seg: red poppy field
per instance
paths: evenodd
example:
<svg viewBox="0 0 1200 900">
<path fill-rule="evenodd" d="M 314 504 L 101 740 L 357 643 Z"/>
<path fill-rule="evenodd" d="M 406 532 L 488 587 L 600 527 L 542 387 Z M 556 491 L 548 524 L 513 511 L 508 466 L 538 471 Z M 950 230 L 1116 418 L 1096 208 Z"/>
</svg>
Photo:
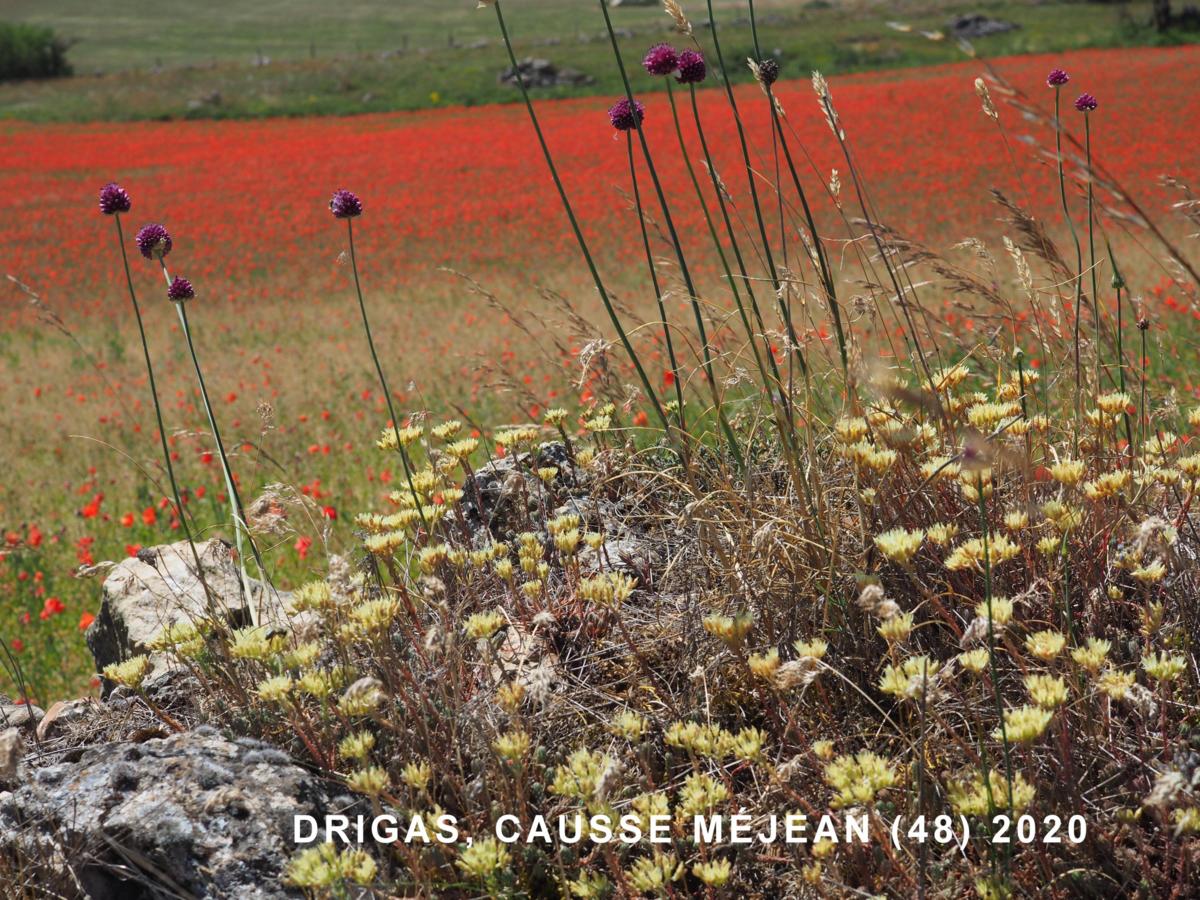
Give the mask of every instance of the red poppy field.
<svg viewBox="0 0 1200 900">
<path fill-rule="evenodd" d="M 4 289 L 0 402 L 7 413 L 0 518 L 7 553 L 0 561 L 0 634 L 31 677 L 32 694 L 48 701 L 89 677 L 80 637 L 98 603 L 98 583 L 73 577 L 76 570 L 167 539 L 178 524 L 155 481 L 153 423 L 112 222 L 94 209 L 98 186 L 118 179 L 134 196 L 125 239 L 143 221 L 162 221 L 174 235 L 171 269 L 196 283 L 192 320 L 247 496 L 272 483 L 293 485 L 313 503 L 271 553 L 291 581 L 351 544 L 348 519 L 385 495 L 395 473 L 380 463 L 372 442 L 386 416 L 360 332 L 341 224 L 329 217 L 327 199 L 335 188 L 352 188 L 366 203 L 354 230 L 366 296 L 404 414 L 456 405 L 472 424 L 534 415 L 569 389 L 587 333 L 556 297 L 598 324 L 598 305 L 522 108 L 507 106 L 335 119 L 79 125 L 0 124 L 3 269 L 42 297 L 39 305 L 11 284 Z M 1056 227 L 1060 221 L 1054 168 L 1022 134 L 1045 146 L 1053 134 L 1002 106 L 1008 144 L 981 110 L 972 83 L 984 66 L 970 62 L 932 69 L 847 77 L 830 83 L 844 125 L 882 221 L 941 250 L 971 236 L 998 243 L 1000 212 L 987 191 L 994 185 Z M 1164 173 L 1198 181 L 1194 125 L 1200 121 L 1200 95 L 1181 73 L 1200 71 L 1200 47 L 1182 47 L 1005 59 L 994 67 L 1045 111 L 1051 102 L 1042 80 L 1051 63 L 1068 66 L 1075 82 L 1101 98 L 1091 134 L 1097 158 L 1152 214 L 1165 217 L 1173 198 L 1157 181 Z M 624 143 L 613 138 L 601 101 L 590 99 L 542 104 L 542 121 L 580 219 L 623 303 L 642 311 L 643 276 Z M 143 299 L 186 499 L 210 522 L 222 521 L 223 491 L 177 330 L 156 269 L 135 257 L 134 278 Z M 816 193 L 842 163 L 807 80 L 782 83 L 778 95 L 808 158 L 798 161 Z M 704 224 L 681 163 L 665 94 L 649 97 L 646 127 L 668 194 L 682 198 L 675 214 L 686 244 L 704 240 Z M 705 90 L 698 104 L 715 157 L 736 203 L 746 187 L 737 170 L 734 131 L 720 91 Z M 768 107 L 756 87 L 738 92 L 744 124 L 764 173 L 772 170 Z M 1160 300 L 1182 333 L 1178 346 L 1194 348 L 1199 322 L 1179 299 Z M 519 314 L 538 322 L 558 340 L 536 347 Z M 683 118 L 690 154 L 698 152 L 690 116 Z M 1159 281 L 1151 263 L 1138 263 L 1148 284 Z M 1115 246 L 1137 241 L 1112 227 Z M 1064 114 L 1068 129 L 1081 130 L 1073 109 Z"/>
</svg>

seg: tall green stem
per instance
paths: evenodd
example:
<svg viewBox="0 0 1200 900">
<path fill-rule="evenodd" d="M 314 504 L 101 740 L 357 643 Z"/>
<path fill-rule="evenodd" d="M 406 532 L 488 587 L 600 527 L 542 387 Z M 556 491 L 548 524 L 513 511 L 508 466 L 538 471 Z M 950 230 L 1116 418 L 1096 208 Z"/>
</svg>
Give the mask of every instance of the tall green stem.
<svg viewBox="0 0 1200 900">
<path fill-rule="evenodd" d="M 523 79 L 518 76 L 516 80 L 541 149 L 576 239 L 603 304 L 618 335 L 635 368 L 646 394 L 663 426 L 669 440 L 681 449 L 666 413 L 619 318 L 598 271 L 557 170 Z M 519 68 L 503 15 L 501 0 L 496 0 L 493 4 L 498 24 L 513 70 L 518 72 Z"/>
<path fill-rule="evenodd" d="M 765 346 L 765 354 L 771 366 L 775 384 L 782 386 L 782 376 L 766 335 L 766 327 L 753 288 L 753 283 L 749 275 L 729 212 L 724 193 L 707 141 L 698 106 L 695 85 L 690 85 L 690 98 L 692 112 L 705 161 L 733 254 L 738 267 L 740 277 L 749 298 L 757 329 L 752 328 L 743 310 L 743 323 L 752 342 L 756 334 L 762 338 Z"/>
<path fill-rule="evenodd" d="M 1055 86 L 1055 128 L 1057 168 L 1062 209 L 1076 250 L 1077 262 L 1075 281 L 1074 328 L 1074 360 L 1076 384 L 1075 399 L 1075 446 L 1077 452 L 1082 422 L 1082 384 L 1080 323 L 1082 299 L 1082 248 L 1069 209 L 1066 195 L 1062 145 L 1062 126 L 1060 118 L 1061 87 Z"/>
<path fill-rule="evenodd" d="M 794 187 L 798 194 L 813 243 L 826 300 L 835 328 L 844 376 L 848 380 L 848 351 L 832 271 L 806 194 L 800 181 L 773 97 L 769 95 L 772 119 Z"/>
<path fill-rule="evenodd" d="M 243 535 L 249 544 L 260 574 L 267 586 L 271 586 L 271 581 L 263 559 L 251 534 L 245 518 L 243 505 L 229 464 L 228 458 L 212 408 L 201 367 L 198 360 L 190 330 L 185 301 L 174 303 L 193 365 L 210 429 L 215 442 L 231 506 L 236 545 L 238 550 L 240 571 L 247 604 L 251 603 L 253 596 L 244 564 Z M 261 599 L 254 616 L 254 624 L 262 624 Z M 171 280 L 164 261 L 161 268 L 169 285 Z"/>
<path fill-rule="evenodd" d="M 718 35 L 718 29 L 712 0 L 707 0 L 707 9 L 716 56 L 735 124 L 750 192 L 769 273 L 774 290 L 779 293 L 780 285 L 758 196 L 755 176 L 743 125 L 732 86 L 724 60 Z"/>
<path fill-rule="evenodd" d="M 167 439 L 145 329 L 132 279 L 123 233 L 120 214 L 116 213 L 114 217 L 125 276 L 142 346 L 163 457 L 177 514 L 192 553 L 198 576 L 211 606 L 213 598 L 205 577 L 193 534 L 182 501 Z"/>
<path fill-rule="evenodd" d="M 699 184 L 687 155 L 676 109 L 673 91 L 669 92 L 680 147 L 709 225 L 711 237 L 718 249 L 742 323 L 745 329 L 764 388 L 771 399 L 773 410 L 782 410 L 782 415 L 776 414 L 776 424 L 780 437 L 787 452 L 792 470 L 796 474 L 794 428 L 791 399 L 783 389 L 782 375 L 770 344 L 751 280 L 748 274 L 729 212 L 724 191 L 707 142 L 697 101 L 695 84 L 689 84 L 690 104 L 700 145 L 726 233 L 754 318 L 752 322 L 720 244 L 720 239 L 713 224 Z M 769 376 L 763 361 L 764 355 L 772 370 Z M 764 344 L 761 352 L 758 345 L 760 338 Z"/>
<path fill-rule="evenodd" d="M 664 333 L 664 338 L 677 399 L 679 426 L 681 430 L 686 431 L 686 423 L 681 380 L 662 289 L 659 282 L 651 248 L 645 214 L 643 209 L 633 150 L 632 135 L 626 132 L 627 153 L 634 199 L 648 270 L 659 311 Z"/>
<path fill-rule="evenodd" d="M 1101 322 L 1094 234 L 1094 190 L 1092 174 L 1092 158 L 1090 128 L 1090 115 L 1084 112 L 1087 189 L 1089 264 L 1093 294 L 1093 305 L 1096 351 L 1096 390 L 1100 391 L 1102 359 Z"/>
<path fill-rule="evenodd" d="M 1113 269 L 1112 284 L 1116 293 L 1116 348 L 1118 371 L 1118 387 L 1123 394 L 1126 390 L 1125 361 L 1123 349 L 1123 311 L 1122 292 L 1126 286 L 1111 246 L 1106 239 L 1107 254 Z M 1127 441 L 1129 457 L 1129 464 L 1132 472 L 1134 457 L 1134 446 L 1132 430 L 1129 413 L 1127 410 L 1122 412 Z"/>
<path fill-rule="evenodd" d="M 707 8 L 718 66 L 721 72 L 727 98 L 731 108 L 742 154 L 743 162 L 764 255 L 773 289 L 782 306 L 782 286 L 772 252 L 756 184 L 756 178 L 742 121 L 723 57 L 718 35 L 718 30 L 712 0 L 707 0 Z M 789 318 L 785 317 L 785 326 L 793 346 L 793 352 L 802 371 L 807 375 L 807 364 Z"/>
<path fill-rule="evenodd" d="M 415 508 L 428 535 L 430 530 L 424 511 L 422 501 L 413 483 L 411 462 L 399 434 L 401 425 L 394 409 L 392 398 L 375 346 L 366 309 L 357 265 L 353 231 L 353 218 L 347 218 L 349 248 L 354 281 L 363 324 L 369 348 L 383 392 L 402 465 Z"/>
<path fill-rule="evenodd" d="M 743 468 L 744 462 L 738 442 L 724 413 L 713 364 L 711 349 L 698 296 L 666 196 L 659 178 L 640 118 L 636 113 L 633 117 L 641 147 L 663 216 L 689 296 L 702 349 L 703 361 L 718 419 L 738 469 Z M 614 56 L 631 109 L 636 109 L 631 85 L 626 71 L 609 12 L 607 0 L 599 0 Z"/>
<path fill-rule="evenodd" d="M 779 121 L 779 111 L 770 85 L 763 83 L 773 124 L 773 145 L 777 142 L 782 147 L 793 182 L 802 204 L 816 253 L 828 304 L 835 323 L 844 374 L 848 379 L 848 361 L 840 316 L 835 297 L 833 281 L 825 258 L 823 246 L 804 191 L 799 180 L 786 139 Z M 761 64 L 763 57 L 757 27 L 757 19 L 753 0 L 748 0 L 748 7 L 752 38 L 755 50 L 756 62 Z M 790 334 L 792 330 L 790 311 L 781 307 Z M 777 183 L 777 189 L 782 205 L 782 187 Z"/>
</svg>

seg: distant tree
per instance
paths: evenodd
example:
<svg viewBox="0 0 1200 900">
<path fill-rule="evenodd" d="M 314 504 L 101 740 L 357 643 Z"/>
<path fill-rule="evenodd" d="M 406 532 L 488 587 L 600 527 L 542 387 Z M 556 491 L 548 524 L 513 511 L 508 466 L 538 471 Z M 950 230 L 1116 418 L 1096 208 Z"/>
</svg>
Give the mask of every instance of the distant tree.
<svg viewBox="0 0 1200 900">
<path fill-rule="evenodd" d="M 1167 30 L 1171 27 L 1173 19 L 1171 8 L 1170 0 L 1153 0 L 1152 9 L 1152 18 L 1155 29 L 1161 32 Z"/>
<path fill-rule="evenodd" d="M 72 74 L 72 69 L 66 58 L 69 43 L 56 35 L 51 28 L 29 24 L 0 22 L 0 80 L 12 80 L 60 77 Z"/>
</svg>

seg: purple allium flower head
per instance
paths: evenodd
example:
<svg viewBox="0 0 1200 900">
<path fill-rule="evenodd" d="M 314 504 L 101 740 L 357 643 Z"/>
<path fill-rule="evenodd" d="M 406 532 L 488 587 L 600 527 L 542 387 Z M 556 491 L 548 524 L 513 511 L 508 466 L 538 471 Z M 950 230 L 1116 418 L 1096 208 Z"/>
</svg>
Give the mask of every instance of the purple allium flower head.
<svg viewBox="0 0 1200 900">
<path fill-rule="evenodd" d="M 769 87 L 777 81 L 780 74 L 780 67 L 777 61 L 771 57 L 760 61 L 758 65 L 760 80 L 764 86 Z"/>
<path fill-rule="evenodd" d="M 667 43 L 659 43 L 650 48 L 643 60 L 643 66 L 650 75 L 663 76 L 671 74 L 677 67 L 679 58 L 675 49 Z"/>
<path fill-rule="evenodd" d="M 1093 111 L 1097 108 L 1098 102 L 1094 96 L 1085 92 L 1080 95 L 1075 101 L 1074 105 L 1077 110 L 1085 113 Z"/>
<path fill-rule="evenodd" d="M 171 252 L 173 244 L 172 240 L 166 229 L 161 224 L 154 223 L 143 226 L 138 232 L 135 239 L 138 247 L 143 256 L 148 259 L 161 259 Z"/>
<path fill-rule="evenodd" d="M 187 279 L 182 277 L 174 277 L 167 290 L 167 295 L 169 299 L 175 302 L 181 302 L 195 298 L 195 291 L 191 282 Z"/>
<path fill-rule="evenodd" d="M 131 200 L 127 192 L 119 185 L 115 183 L 108 183 L 99 192 L 99 208 L 103 215 L 110 215 L 128 212 L 131 208 Z"/>
<path fill-rule="evenodd" d="M 335 218 L 346 219 L 360 216 L 363 211 L 363 205 L 358 196 L 348 190 L 340 189 L 334 192 L 329 204 L 330 209 Z"/>
<path fill-rule="evenodd" d="M 635 99 L 632 103 L 626 98 L 621 98 L 608 111 L 609 118 L 613 127 L 620 131 L 629 131 L 639 126 L 644 119 L 645 111 L 644 105 Z"/>
<path fill-rule="evenodd" d="M 707 74 L 706 63 L 702 54 L 696 50 L 687 49 L 680 53 L 678 59 L 678 70 L 677 81 L 682 84 L 696 84 L 704 81 Z"/>
<path fill-rule="evenodd" d="M 1054 68 L 1048 75 L 1046 80 L 1049 87 L 1059 87 L 1069 82 L 1070 78 L 1068 74 L 1065 70 L 1058 68 Z"/>
</svg>

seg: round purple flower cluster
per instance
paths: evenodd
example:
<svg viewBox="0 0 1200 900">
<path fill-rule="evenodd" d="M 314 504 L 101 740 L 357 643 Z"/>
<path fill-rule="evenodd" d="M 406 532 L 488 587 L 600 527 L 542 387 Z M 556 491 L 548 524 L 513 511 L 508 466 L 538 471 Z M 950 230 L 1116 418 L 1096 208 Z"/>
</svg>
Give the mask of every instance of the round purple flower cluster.
<svg viewBox="0 0 1200 900">
<path fill-rule="evenodd" d="M 329 207 L 334 217 L 340 219 L 347 219 L 359 216 L 363 213 L 363 205 L 358 196 L 348 190 L 340 189 L 335 191 L 329 203 Z"/>
<path fill-rule="evenodd" d="M 665 76 L 674 72 L 678 66 L 678 55 L 676 51 L 669 43 L 659 43 L 650 48 L 643 60 L 643 65 L 648 74 L 655 76 Z"/>
<path fill-rule="evenodd" d="M 170 253 L 173 243 L 170 234 L 161 224 L 153 223 L 144 226 L 138 231 L 135 240 L 141 254 L 146 258 L 152 260 L 158 259 L 160 260 Z"/>
<path fill-rule="evenodd" d="M 107 215 L 129 212 L 131 208 L 131 199 L 126 191 L 119 185 L 115 183 L 108 183 L 99 192 L 99 207 L 102 214 Z"/>
<path fill-rule="evenodd" d="M 1093 111 L 1097 108 L 1098 104 L 1097 99 L 1092 95 L 1085 92 L 1080 95 L 1075 101 L 1074 105 L 1077 110 L 1085 113 Z"/>
<path fill-rule="evenodd" d="M 707 74 L 706 63 L 703 56 L 700 52 L 688 49 L 681 52 L 678 57 L 678 70 L 677 81 L 682 84 L 696 84 L 704 81 Z"/>
<path fill-rule="evenodd" d="M 174 302 L 181 302 L 193 299 L 195 296 L 195 291 L 192 284 L 188 279 L 178 276 L 174 277 L 167 290 L 167 295 L 170 300 Z"/>
<path fill-rule="evenodd" d="M 668 76 L 675 72 L 677 81 L 682 84 L 696 84 L 706 80 L 707 68 L 703 55 L 696 50 L 686 49 L 679 52 L 668 43 L 660 43 L 650 47 L 643 60 L 643 66 L 648 74 L 655 76 Z"/>
<path fill-rule="evenodd" d="M 1058 68 L 1054 68 L 1048 75 L 1046 81 L 1048 86 L 1053 87 L 1059 87 L 1066 84 L 1070 81 L 1070 77 L 1065 70 Z"/>
<path fill-rule="evenodd" d="M 628 98 L 621 98 L 609 109 L 608 114 L 612 127 L 620 131 L 629 131 L 638 127 L 644 119 L 645 111 L 644 105 L 635 99 L 631 104 Z"/>
</svg>

